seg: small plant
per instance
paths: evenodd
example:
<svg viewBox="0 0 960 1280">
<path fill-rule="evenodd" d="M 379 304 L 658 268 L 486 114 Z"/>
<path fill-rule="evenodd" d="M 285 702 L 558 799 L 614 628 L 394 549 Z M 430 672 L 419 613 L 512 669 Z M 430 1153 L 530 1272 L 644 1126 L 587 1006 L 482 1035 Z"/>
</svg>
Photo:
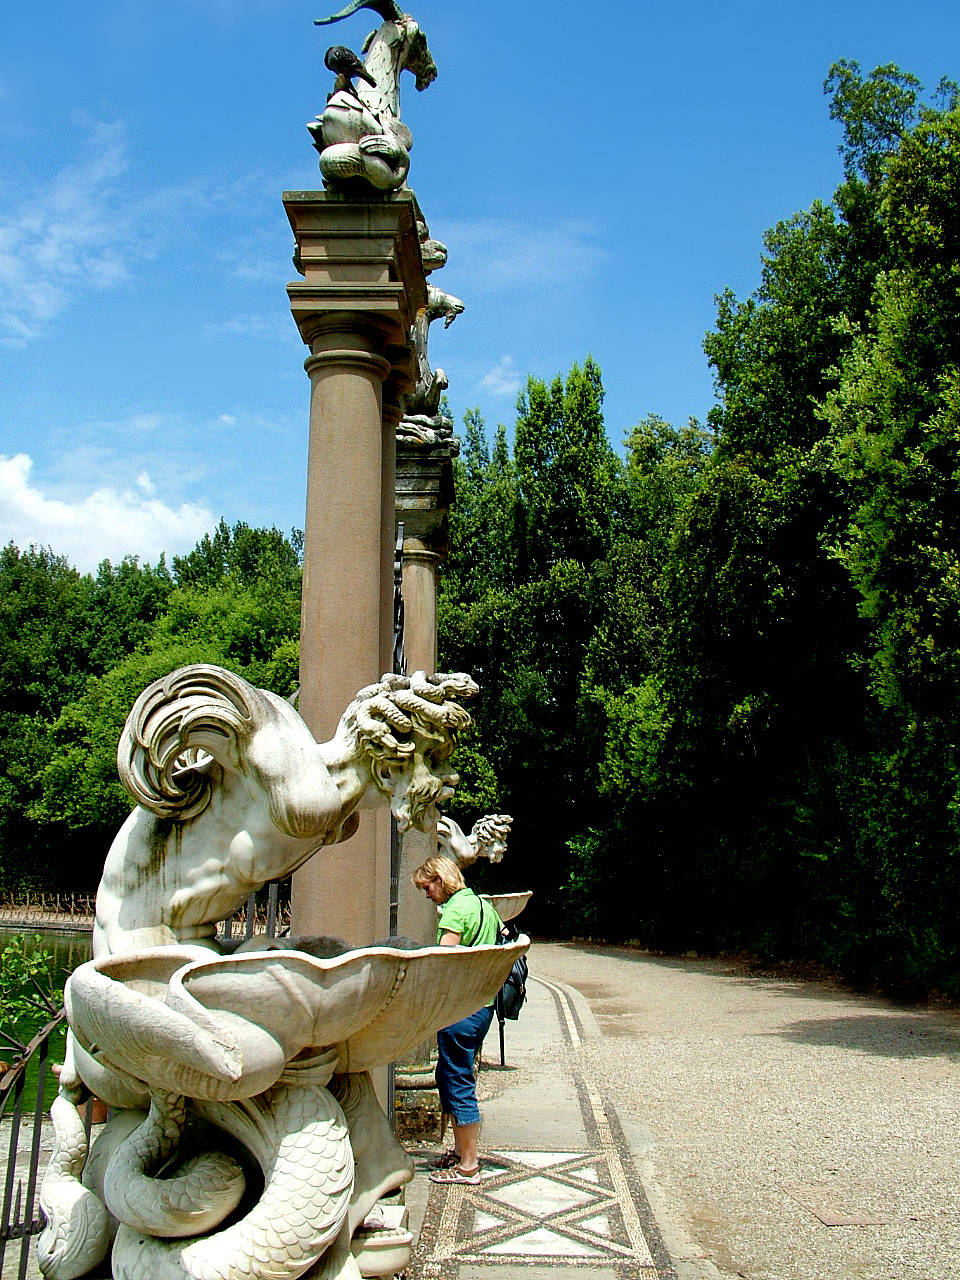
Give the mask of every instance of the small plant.
<svg viewBox="0 0 960 1280">
<path fill-rule="evenodd" d="M 19 935 L 9 940 L 0 953 L 0 1039 L 20 1056 L 25 1051 L 26 1045 L 42 1021 L 54 1017 L 62 1004 L 63 990 L 55 984 L 54 957 L 45 949 L 41 935 Z"/>
</svg>

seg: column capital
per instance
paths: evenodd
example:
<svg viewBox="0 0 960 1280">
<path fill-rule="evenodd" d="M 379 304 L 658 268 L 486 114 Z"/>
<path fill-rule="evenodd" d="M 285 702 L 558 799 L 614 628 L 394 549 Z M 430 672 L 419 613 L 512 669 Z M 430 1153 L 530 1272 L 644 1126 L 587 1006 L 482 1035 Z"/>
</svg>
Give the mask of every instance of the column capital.
<svg viewBox="0 0 960 1280">
<path fill-rule="evenodd" d="M 293 315 L 305 343 L 313 348 L 323 331 L 372 322 L 379 339 L 379 349 L 392 361 L 402 383 L 412 378 L 413 350 L 409 331 L 418 310 L 426 304 L 426 283 L 417 228 L 417 208 L 412 192 L 391 193 L 362 200 L 327 191 L 286 191 L 282 198 L 295 238 L 294 262 L 304 279 L 287 285 Z"/>
<path fill-rule="evenodd" d="M 398 442 L 396 481 L 397 519 L 404 522 L 405 540 L 417 540 L 423 547 L 435 549 L 442 555 L 446 554 L 448 513 L 454 496 L 451 450 L 448 443 L 435 446 L 408 445 Z"/>
<path fill-rule="evenodd" d="M 403 545 L 403 560 L 405 564 L 425 566 L 434 569 L 438 567 L 443 558 L 440 552 L 433 549 L 419 538 L 408 539 L 405 535 Z"/>
<path fill-rule="evenodd" d="M 304 367 L 309 375 L 325 367 L 335 367 L 339 369 L 352 369 L 365 373 L 373 372 L 383 381 L 392 374 L 392 366 L 390 361 L 372 351 L 366 351 L 354 348 L 340 347 L 329 347 L 317 351 L 306 359 Z"/>
</svg>

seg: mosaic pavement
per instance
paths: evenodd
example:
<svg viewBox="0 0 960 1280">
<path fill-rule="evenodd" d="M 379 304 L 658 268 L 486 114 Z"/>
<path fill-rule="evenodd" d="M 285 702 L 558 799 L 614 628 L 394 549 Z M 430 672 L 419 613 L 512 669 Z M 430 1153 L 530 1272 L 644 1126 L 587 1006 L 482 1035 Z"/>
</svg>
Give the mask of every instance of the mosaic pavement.
<svg viewBox="0 0 960 1280">
<path fill-rule="evenodd" d="M 582 1268 L 621 1280 L 677 1280 L 613 1109 L 577 1073 L 574 1081 L 589 1149 L 564 1151 L 498 1149 L 484 1153 L 482 1184 L 432 1188 L 429 1208 L 418 1245 L 414 1273 L 430 1280 L 458 1280 L 462 1269 L 472 1277 L 489 1267 L 537 1266 L 555 1269 Z M 561 988 L 543 982 L 553 996 L 567 1043 L 578 1046 L 581 1036 L 575 1009 Z"/>
</svg>

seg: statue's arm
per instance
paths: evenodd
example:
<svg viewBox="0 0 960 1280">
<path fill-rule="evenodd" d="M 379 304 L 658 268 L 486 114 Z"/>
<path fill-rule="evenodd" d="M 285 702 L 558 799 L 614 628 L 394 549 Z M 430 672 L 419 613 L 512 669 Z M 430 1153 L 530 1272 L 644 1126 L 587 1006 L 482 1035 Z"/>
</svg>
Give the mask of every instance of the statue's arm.
<svg viewBox="0 0 960 1280">
<path fill-rule="evenodd" d="M 452 818 L 444 815 L 438 818 L 437 828 L 438 846 L 439 852 L 458 864 L 461 868 L 470 865 L 477 860 L 477 847 Z"/>
</svg>

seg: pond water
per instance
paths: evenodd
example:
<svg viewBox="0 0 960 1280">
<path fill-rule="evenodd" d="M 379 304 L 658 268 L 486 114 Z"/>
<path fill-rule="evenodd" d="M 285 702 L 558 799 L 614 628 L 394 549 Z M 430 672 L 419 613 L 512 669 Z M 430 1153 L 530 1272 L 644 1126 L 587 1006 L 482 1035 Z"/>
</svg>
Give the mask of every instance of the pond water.
<svg viewBox="0 0 960 1280">
<path fill-rule="evenodd" d="M 72 931 L 44 930 L 29 928 L 0 926 L 0 953 L 11 938 L 25 937 L 29 940 L 30 950 L 46 952 L 51 958 L 57 986 L 61 987 L 73 969 L 91 958 L 92 936 L 89 930 Z"/>
<path fill-rule="evenodd" d="M 92 937 L 90 931 L 42 931 L 35 928 L 1 927 L 0 932 L 0 953 L 13 939 L 26 938 L 29 952 L 40 952 L 50 957 L 54 986 L 61 990 L 66 979 L 77 966 L 91 958 Z M 25 1043 L 46 1024 L 49 1014 L 39 1011 L 19 1018 L 12 1028 L 21 1042 Z M 50 1043 L 50 1059 L 54 1062 L 62 1061 L 65 1044 L 65 1026 L 61 1025 L 54 1033 Z M 24 1095 L 28 1100 L 36 1096 L 36 1069 L 32 1060 L 27 1069 Z M 51 1073 L 44 1078 L 44 1105 L 48 1108 L 56 1093 L 57 1082 Z M 11 1060 L 13 1055 L 10 1045 L 2 1044 L 0 1048 L 0 1058 Z"/>
</svg>

